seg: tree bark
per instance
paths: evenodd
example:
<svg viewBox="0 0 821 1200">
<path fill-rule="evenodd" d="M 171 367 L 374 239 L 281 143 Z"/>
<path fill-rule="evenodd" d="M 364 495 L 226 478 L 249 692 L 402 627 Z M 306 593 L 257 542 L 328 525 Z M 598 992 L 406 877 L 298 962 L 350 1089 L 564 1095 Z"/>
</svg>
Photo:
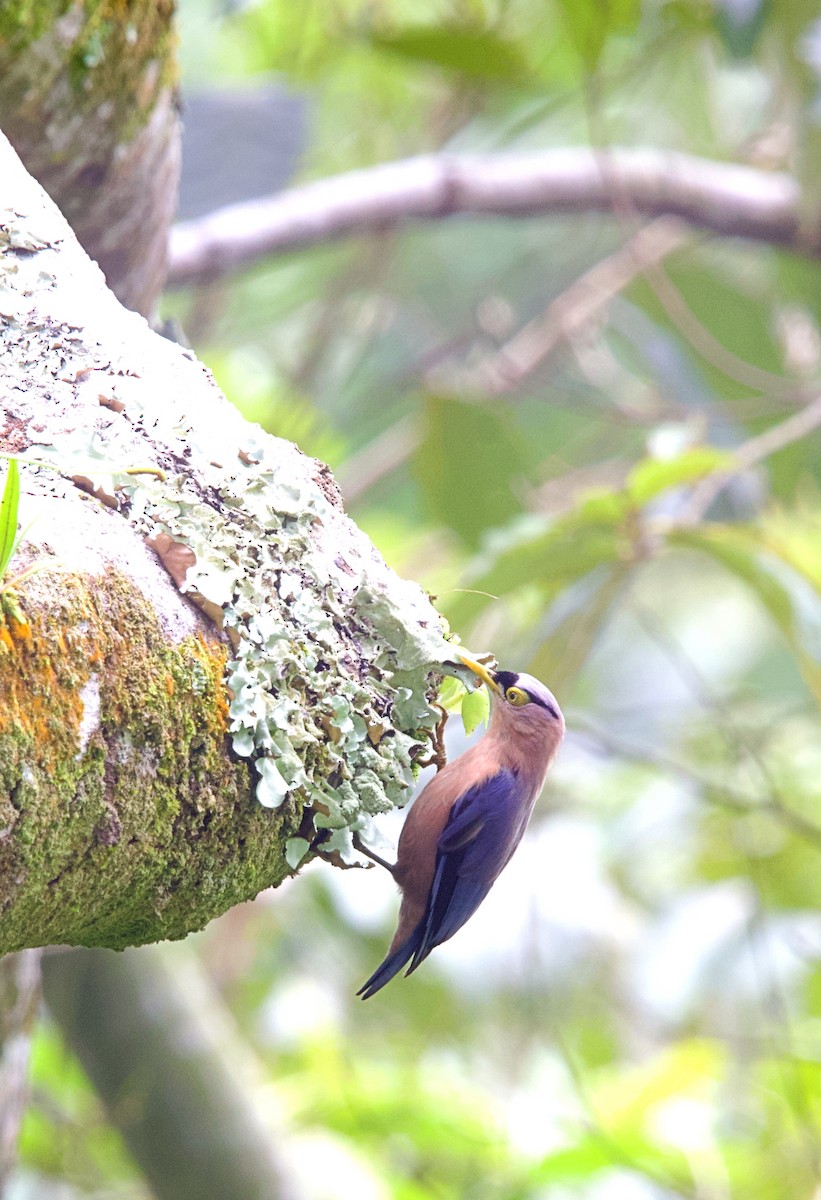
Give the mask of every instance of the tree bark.
<svg viewBox="0 0 821 1200">
<path fill-rule="evenodd" d="M 351 853 L 351 831 L 409 796 L 416 756 L 438 715 L 428 702 L 450 650 L 435 611 L 419 588 L 397 579 L 345 514 L 327 468 L 243 421 L 190 353 L 158 336 L 114 300 L 61 217 L 4 141 L 0 141 L 0 173 L 12 206 L 0 221 L 0 448 L 42 465 L 24 467 L 25 521 L 36 518 L 12 575 L 31 562 L 38 570 L 16 588 L 25 621 L 6 615 L 0 640 L 0 952 L 57 942 L 114 947 L 185 935 L 231 905 L 279 881 L 318 848 L 332 855 Z M 158 547 L 168 574 L 145 542 Z"/>
<path fill-rule="evenodd" d="M 173 0 L 83 0 L 69 4 L 27 3 L 11 0 L 0 15 L 0 125 L 30 170 L 59 206 L 87 251 L 101 266 L 112 289 L 126 306 L 150 316 L 162 291 L 166 272 L 168 231 L 176 206 L 180 159 L 180 134 L 176 100 L 176 75 Z"/>
</svg>

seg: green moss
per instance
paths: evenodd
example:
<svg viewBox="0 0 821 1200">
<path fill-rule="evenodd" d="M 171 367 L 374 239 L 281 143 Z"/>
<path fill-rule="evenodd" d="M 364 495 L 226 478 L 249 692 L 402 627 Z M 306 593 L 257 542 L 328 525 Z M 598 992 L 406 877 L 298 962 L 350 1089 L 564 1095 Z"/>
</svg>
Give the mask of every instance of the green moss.
<svg viewBox="0 0 821 1200">
<path fill-rule="evenodd" d="M 5 0 L 0 6 L 0 52 L 5 53 L 11 51 L 18 54 L 26 47 L 38 39 L 68 8 L 70 0 Z"/>
<path fill-rule="evenodd" d="M 125 578 L 112 573 L 102 583 L 54 577 L 47 584 L 58 600 L 47 616 L 32 616 L 29 632 L 0 654 L 0 690 L 7 700 L 0 713 L 0 775 L 10 802 L 0 816 L 0 952 L 50 942 L 117 947 L 185 935 L 235 903 L 280 880 L 291 871 L 284 858 L 284 842 L 297 830 L 299 815 L 291 805 L 272 815 L 254 801 L 248 768 L 232 764 L 226 750 L 225 646 L 195 636 L 176 646 L 167 644 L 143 598 Z"/>
<path fill-rule="evenodd" d="M 54 26 L 70 6 L 63 0 L 39 3 L 20 0 L 10 5 L 0 5 L 0 112 L 6 133 L 14 140 L 36 137 L 40 154 L 44 148 L 41 128 L 29 126 L 34 96 L 40 96 L 44 114 L 52 102 L 63 111 L 70 95 L 58 86 L 58 80 L 67 79 L 71 95 L 71 107 L 88 173 L 93 163 L 97 172 L 103 171 L 107 158 L 132 139 L 148 121 L 160 94 L 177 83 L 172 0 L 88 0 L 72 7 L 72 20 L 62 22 L 58 36 Z M 66 145 L 56 151 L 61 158 L 66 154 Z M 93 119 L 83 124 L 82 115 Z"/>
<path fill-rule="evenodd" d="M 142 126 L 152 111 L 158 94 L 176 82 L 176 66 L 173 52 L 175 45 L 172 23 L 174 5 L 167 0 L 87 0 L 82 28 L 68 52 L 67 66 L 68 74 L 78 106 L 93 113 L 104 99 L 114 107 L 114 116 L 109 122 L 121 143 L 130 140 Z"/>
</svg>

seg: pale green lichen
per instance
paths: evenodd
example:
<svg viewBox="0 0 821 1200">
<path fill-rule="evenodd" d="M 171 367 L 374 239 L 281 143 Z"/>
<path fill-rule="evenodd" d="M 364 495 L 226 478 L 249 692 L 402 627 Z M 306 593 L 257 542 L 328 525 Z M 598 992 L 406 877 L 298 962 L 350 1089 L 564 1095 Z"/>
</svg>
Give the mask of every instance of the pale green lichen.
<svg viewBox="0 0 821 1200">
<path fill-rule="evenodd" d="M 182 586 L 218 611 L 236 646 L 225 679 L 230 690 L 229 727 L 235 753 L 254 761 L 258 777 L 256 796 L 261 804 L 274 809 L 293 796 L 315 812 L 315 828 L 329 831 L 322 849 L 351 854 L 351 831 L 368 827 L 369 818 L 405 802 L 414 780 L 414 756 L 440 714 L 428 702 L 452 652 L 438 617 L 418 588 L 394 577 L 309 472 L 320 469 L 292 449 L 251 427 L 242 446 L 216 460 L 213 446 L 202 446 L 194 460 L 206 464 L 196 474 L 172 473 L 163 478 L 124 474 L 136 410 L 131 402 L 128 421 L 114 414 L 104 435 L 77 432 L 59 446 L 35 446 L 31 452 L 58 463 L 65 473 L 86 475 L 98 489 L 130 498 L 130 518 L 151 536 L 160 531 L 190 549 L 195 557 Z M 196 445 L 198 430 L 179 413 L 166 415 L 164 435 Z M 302 858 L 302 846 L 291 848 L 291 859 Z"/>
</svg>

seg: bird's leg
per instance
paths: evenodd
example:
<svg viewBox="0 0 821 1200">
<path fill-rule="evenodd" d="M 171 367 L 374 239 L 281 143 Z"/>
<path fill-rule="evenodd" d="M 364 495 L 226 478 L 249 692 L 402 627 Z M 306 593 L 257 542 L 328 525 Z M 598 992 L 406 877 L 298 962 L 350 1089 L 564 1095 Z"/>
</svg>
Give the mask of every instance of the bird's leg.
<svg viewBox="0 0 821 1200">
<path fill-rule="evenodd" d="M 392 876 L 396 867 L 378 855 L 363 843 L 358 832 L 355 832 L 352 837 L 354 848 L 359 852 L 387 870 Z"/>
<path fill-rule="evenodd" d="M 416 763 L 421 768 L 425 768 L 431 765 L 435 765 L 438 773 L 447 763 L 447 757 L 444 742 L 444 730 L 449 715 L 447 711 L 442 705 L 436 703 L 432 706 L 437 708 L 441 715 L 439 720 L 431 733 L 432 754 L 426 760 Z"/>
</svg>

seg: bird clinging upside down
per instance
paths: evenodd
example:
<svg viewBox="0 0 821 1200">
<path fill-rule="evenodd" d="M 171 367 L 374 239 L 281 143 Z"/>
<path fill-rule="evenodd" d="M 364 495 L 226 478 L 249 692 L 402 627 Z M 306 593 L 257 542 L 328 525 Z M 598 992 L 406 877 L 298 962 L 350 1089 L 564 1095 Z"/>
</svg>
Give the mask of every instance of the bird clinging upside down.
<svg viewBox="0 0 821 1200">
<path fill-rule="evenodd" d="M 566 725 L 553 693 L 531 675 L 503 671 L 493 672 L 463 656 L 463 662 L 488 685 L 492 700 L 492 716 L 487 734 L 476 744 L 437 773 L 415 801 L 402 828 L 393 874 L 402 892 L 398 927 L 385 959 L 359 991 L 364 1000 L 373 995 L 410 961 L 409 975 L 435 947 L 450 938 L 476 910 L 520 843 L 549 767 L 558 750 Z"/>
</svg>

